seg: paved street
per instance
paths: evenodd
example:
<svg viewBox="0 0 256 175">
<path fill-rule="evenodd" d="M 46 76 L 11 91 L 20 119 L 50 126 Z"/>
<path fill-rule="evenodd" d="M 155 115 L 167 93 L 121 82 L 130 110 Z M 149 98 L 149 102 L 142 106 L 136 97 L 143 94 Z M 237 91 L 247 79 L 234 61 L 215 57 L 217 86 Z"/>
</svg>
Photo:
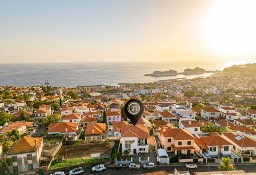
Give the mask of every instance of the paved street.
<svg viewBox="0 0 256 175">
<path fill-rule="evenodd" d="M 126 168 L 122 170 L 113 170 L 109 168 L 106 171 L 102 172 L 97 172 L 95 173 L 91 172 L 91 169 L 86 169 L 84 175 L 92 174 L 107 175 L 134 175 L 146 173 L 163 170 L 167 172 L 173 172 L 175 168 L 179 171 L 187 171 L 187 169 L 183 166 L 185 165 L 179 165 L 175 166 L 171 165 L 172 166 L 159 166 L 154 170 L 146 170 L 142 168 L 138 170 L 131 170 L 127 168 Z M 193 175 L 193 172 L 213 171 L 218 171 L 217 166 L 210 166 L 202 165 L 204 166 L 199 166 L 198 169 L 193 170 L 189 170 L 189 172 Z M 237 170 L 244 170 L 244 171 L 252 173 L 252 172 L 256 172 L 256 165 L 254 164 L 250 164 L 246 165 L 236 165 Z"/>
</svg>

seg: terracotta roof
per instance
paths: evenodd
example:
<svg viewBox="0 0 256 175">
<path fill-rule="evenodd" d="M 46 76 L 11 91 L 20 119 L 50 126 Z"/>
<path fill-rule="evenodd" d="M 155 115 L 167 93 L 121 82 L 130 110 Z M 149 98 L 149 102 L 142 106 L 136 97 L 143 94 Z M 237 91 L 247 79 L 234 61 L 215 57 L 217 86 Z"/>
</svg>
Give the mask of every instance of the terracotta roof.
<svg viewBox="0 0 256 175">
<path fill-rule="evenodd" d="M 189 120 L 185 120 L 181 121 L 181 122 L 185 128 L 194 127 L 201 127 L 208 124 L 209 123 L 211 122 L 207 121 L 203 121 Z"/>
<path fill-rule="evenodd" d="M 35 114 L 46 114 L 48 112 L 45 110 L 37 110 Z"/>
<path fill-rule="evenodd" d="M 164 112 L 159 112 L 160 115 L 164 118 L 178 118 L 176 115 L 172 113 L 167 111 L 162 111 Z"/>
<path fill-rule="evenodd" d="M 230 130 L 231 129 L 235 131 L 239 131 L 244 133 L 256 135 L 256 131 L 253 130 L 243 125 L 232 125 L 234 126 L 230 126 Z"/>
<path fill-rule="evenodd" d="M 22 122 L 17 122 L 10 124 L 7 126 L 3 128 L 2 129 L 0 132 L 3 133 L 7 133 L 12 131 L 13 130 L 18 130 L 20 128 L 25 127 L 26 129 L 26 124 Z"/>
<path fill-rule="evenodd" d="M 256 110 L 252 109 L 247 109 L 247 113 L 254 114 L 256 114 Z"/>
<path fill-rule="evenodd" d="M 208 112 L 220 112 L 220 111 L 211 106 L 206 106 L 208 107 L 205 107 L 202 109 Z"/>
<path fill-rule="evenodd" d="M 167 125 L 169 123 L 164 120 L 153 120 L 153 124 L 157 127 L 156 128 Z"/>
<path fill-rule="evenodd" d="M 151 113 L 145 110 L 144 109 L 143 115 L 151 115 Z"/>
<path fill-rule="evenodd" d="M 78 123 L 66 122 L 58 122 L 60 123 L 55 123 L 51 124 L 48 128 L 48 132 L 63 132 L 61 133 L 70 132 L 76 132 L 77 129 L 76 129 L 78 125 Z M 66 130 L 67 128 L 67 132 Z"/>
<path fill-rule="evenodd" d="M 211 135 L 207 136 L 202 136 L 194 141 L 203 149 L 206 147 L 204 146 L 217 146 L 232 145 L 232 144 L 216 133 L 208 133 Z"/>
<path fill-rule="evenodd" d="M 173 143 L 171 146 L 173 150 L 189 150 L 196 149 L 192 146 L 180 147 L 176 147 Z"/>
<path fill-rule="evenodd" d="M 89 116 L 88 117 L 84 117 L 83 120 L 83 122 L 97 122 L 97 119 L 95 117 Z"/>
<path fill-rule="evenodd" d="M 165 137 L 171 137 L 175 139 L 176 140 L 194 140 L 194 138 L 190 133 L 183 129 L 177 128 L 163 127 L 165 128 L 161 128 L 159 132 L 161 134 Z"/>
<path fill-rule="evenodd" d="M 108 110 L 106 110 L 106 116 L 109 116 L 107 117 L 112 116 L 120 116 L 121 115 L 121 111 L 120 110 L 116 110 L 110 109 Z"/>
<path fill-rule="evenodd" d="M 19 153 L 35 151 L 35 142 L 36 140 L 37 148 L 38 149 L 40 147 L 43 141 L 43 138 L 41 137 L 34 137 L 26 136 L 16 141 L 15 143 L 9 151 L 8 153 L 11 154 L 15 154 Z"/>
<path fill-rule="evenodd" d="M 216 123 L 223 127 L 230 126 L 234 126 L 234 124 L 224 119 L 217 121 L 216 122 Z"/>
<path fill-rule="evenodd" d="M 75 113 L 71 113 L 73 114 L 67 115 L 62 117 L 62 120 L 68 120 L 75 119 L 79 119 L 79 114 Z"/>
<path fill-rule="evenodd" d="M 88 112 L 84 112 L 83 115 L 85 116 L 98 115 L 101 113 L 98 111 L 90 111 Z"/>
<path fill-rule="evenodd" d="M 201 112 L 201 108 L 197 107 L 193 107 L 193 108 L 190 109 L 194 111 L 198 114 L 202 113 Z"/>
<path fill-rule="evenodd" d="M 222 109 L 227 110 L 235 110 L 235 108 L 233 107 L 222 107 Z"/>
<path fill-rule="evenodd" d="M 143 138 L 149 138 L 149 132 L 146 126 L 140 125 L 132 126 L 134 125 L 125 125 L 121 127 L 121 137 L 137 137 L 142 139 Z"/>
<path fill-rule="evenodd" d="M 103 134 L 104 131 L 106 131 L 106 123 L 89 123 L 86 129 L 85 134 L 88 135 L 99 135 Z"/>
<path fill-rule="evenodd" d="M 243 135 L 241 138 L 241 135 L 229 132 L 223 132 L 225 133 L 220 133 L 230 139 L 231 141 L 235 143 L 241 147 L 256 147 L 256 141 L 248 137 Z"/>
<path fill-rule="evenodd" d="M 121 126 L 128 125 L 130 124 L 126 121 L 117 121 L 119 122 L 113 121 L 112 123 L 113 127 L 113 131 L 116 132 L 120 132 L 120 129 L 123 127 Z"/>
</svg>

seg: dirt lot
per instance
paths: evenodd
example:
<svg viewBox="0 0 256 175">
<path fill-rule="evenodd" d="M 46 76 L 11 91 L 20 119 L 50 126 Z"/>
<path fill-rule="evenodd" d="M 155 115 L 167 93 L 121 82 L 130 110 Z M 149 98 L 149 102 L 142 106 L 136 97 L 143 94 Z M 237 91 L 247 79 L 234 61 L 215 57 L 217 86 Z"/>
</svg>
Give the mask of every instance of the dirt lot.
<svg viewBox="0 0 256 175">
<path fill-rule="evenodd" d="M 114 142 L 104 142 L 102 143 L 93 143 L 79 144 L 73 145 L 63 146 L 59 153 L 57 157 L 59 158 L 63 157 L 67 159 L 74 158 L 81 158 L 90 157 L 90 154 L 100 153 L 100 156 L 103 157 L 110 157 L 112 149 L 114 145 Z"/>
</svg>

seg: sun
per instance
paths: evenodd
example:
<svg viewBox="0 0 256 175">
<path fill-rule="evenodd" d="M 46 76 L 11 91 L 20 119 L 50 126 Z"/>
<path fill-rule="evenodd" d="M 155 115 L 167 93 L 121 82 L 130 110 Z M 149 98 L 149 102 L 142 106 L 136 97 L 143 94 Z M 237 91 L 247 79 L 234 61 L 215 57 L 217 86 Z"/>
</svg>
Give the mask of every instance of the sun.
<svg viewBox="0 0 256 175">
<path fill-rule="evenodd" d="M 256 56 L 256 11 L 255 9 L 256 5 L 256 1 L 252 0 L 245 0 L 247 1 L 239 0 L 215 0 L 209 8 L 205 9 L 205 13 L 202 24 L 202 34 L 204 46 L 208 50 L 215 53 L 224 55 L 239 56 L 243 57 L 244 56 L 252 55 Z"/>
</svg>

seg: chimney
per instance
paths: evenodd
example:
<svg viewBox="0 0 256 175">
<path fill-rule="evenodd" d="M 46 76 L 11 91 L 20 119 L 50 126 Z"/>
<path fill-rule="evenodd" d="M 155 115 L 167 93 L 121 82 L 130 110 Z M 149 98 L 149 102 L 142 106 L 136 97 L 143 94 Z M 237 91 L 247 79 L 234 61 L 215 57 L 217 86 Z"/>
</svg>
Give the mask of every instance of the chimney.
<svg viewBox="0 0 256 175">
<path fill-rule="evenodd" d="M 189 125 L 191 125 L 191 121 L 189 121 Z"/>
<path fill-rule="evenodd" d="M 204 122 L 202 122 L 202 126 L 204 126 Z"/>
</svg>

